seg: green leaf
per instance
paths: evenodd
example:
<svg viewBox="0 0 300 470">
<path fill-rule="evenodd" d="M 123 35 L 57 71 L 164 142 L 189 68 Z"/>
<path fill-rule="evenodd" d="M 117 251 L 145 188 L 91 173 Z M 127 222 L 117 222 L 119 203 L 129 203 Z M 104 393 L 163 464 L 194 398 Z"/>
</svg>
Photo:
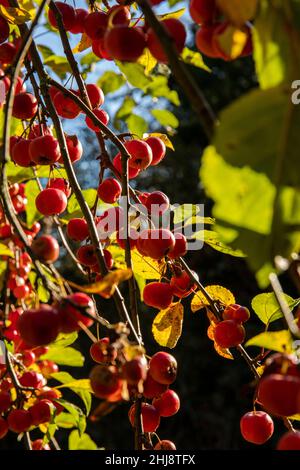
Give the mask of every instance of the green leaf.
<svg viewBox="0 0 300 470">
<path fill-rule="evenodd" d="M 64 80 L 66 77 L 69 72 L 70 74 L 70 66 L 66 58 L 61 56 L 54 55 L 50 55 L 47 59 L 44 60 L 44 65 L 50 67 L 53 72 L 60 78 Z"/>
<path fill-rule="evenodd" d="M 128 82 L 133 86 L 141 89 L 146 92 L 149 85 L 151 84 L 152 80 L 150 77 L 145 75 L 144 67 L 138 63 L 124 62 L 120 62 L 116 62 L 121 71 L 125 76 Z"/>
<path fill-rule="evenodd" d="M 136 135 L 141 138 L 143 137 L 143 134 L 147 132 L 148 128 L 148 124 L 146 120 L 140 116 L 135 114 L 131 114 L 126 120 L 126 123 L 128 127 L 129 132 Z"/>
<path fill-rule="evenodd" d="M 210 230 L 199 230 L 194 236 L 195 239 L 203 240 L 203 241 L 217 251 L 236 257 L 246 257 L 247 255 L 240 250 L 238 249 L 234 249 L 224 244 L 220 239 L 220 237 L 218 233 Z"/>
<path fill-rule="evenodd" d="M 281 311 L 277 301 L 274 293 L 265 293 L 255 296 L 252 300 L 251 305 L 253 309 L 256 314 L 264 324 L 268 324 L 282 317 L 283 315 Z M 291 309 L 296 305 L 297 301 L 296 301 L 291 297 L 285 294 L 284 295 L 285 300 Z"/>
<path fill-rule="evenodd" d="M 39 220 L 43 217 L 37 209 L 36 206 L 35 201 L 37 196 L 40 192 L 40 190 L 38 184 L 35 180 L 31 180 L 26 183 L 25 188 L 25 194 L 27 199 L 26 210 L 26 217 L 27 225 L 30 229 L 35 222 Z"/>
<path fill-rule="evenodd" d="M 82 435 L 84 432 L 86 428 L 86 419 L 81 409 L 75 405 L 61 398 L 56 400 L 59 404 L 60 404 L 72 415 L 78 429 L 80 435 Z"/>
<path fill-rule="evenodd" d="M 79 204 L 76 198 L 75 194 L 72 194 L 70 198 L 69 198 L 67 210 L 69 214 L 63 218 L 68 219 L 76 217 L 82 217 L 82 212 L 80 208 Z M 96 199 L 97 191 L 94 189 L 87 189 L 82 191 L 82 193 L 84 197 L 86 202 L 90 208 L 92 208 L 94 204 Z"/>
<path fill-rule="evenodd" d="M 124 119 L 129 117 L 130 116 L 132 111 L 136 105 L 136 103 L 132 97 L 128 96 L 127 95 L 124 99 L 122 104 L 116 113 L 115 118 L 115 120 L 124 120 Z"/>
<path fill-rule="evenodd" d="M 66 387 L 68 383 L 73 385 L 72 386 L 71 390 L 79 396 L 82 400 L 85 405 L 86 409 L 86 414 L 88 415 L 90 411 L 91 407 L 91 394 L 89 390 L 87 389 L 87 385 L 85 381 L 83 385 L 82 380 L 78 381 L 75 381 L 77 380 L 72 377 L 72 375 L 66 372 L 56 372 L 58 373 L 54 373 L 50 376 L 62 384 L 66 385 Z M 76 382 L 75 386 L 74 387 L 74 382 Z M 86 388 L 81 388 L 84 387 Z"/>
<path fill-rule="evenodd" d="M 70 429 L 76 427 L 77 425 L 77 419 L 75 419 L 74 415 L 65 412 L 61 412 L 55 417 L 55 421 L 56 425 L 62 428 Z"/>
<path fill-rule="evenodd" d="M 293 341 L 290 332 L 287 330 L 280 330 L 282 331 L 270 332 L 265 332 L 258 335 L 250 339 L 246 344 L 246 346 L 256 346 L 265 348 L 270 350 L 288 354 L 292 353 L 293 349 Z"/>
<path fill-rule="evenodd" d="M 91 439 L 89 435 L 85 433 L 81 435 L 79 434 L 77 430 L 75 430 L 70 433 L 69 438 L 69 450 L 97 450 L 97 446 L 93 440 Z"/>
<path fill-rule="evenodd" d="M 41 44 L 39 45 L 37 45 L 38 50 L 40 51 L 44 60 L 45 60 L 54 55 L 55 55 L 53 50 L 48 46 Z"/>
<path fill-rule="evenodd" d="M 43 283 L 41 279 L 39 278 L 37 282 L 37 291 L 38 297 L 40 302 L 47 303 L 49 303 L 48 302 L 50 298 L 50 292 L 45 288 Z"/>
<path fill-rule="evenodd" d="M 59 348 L 63 348 L 72 344 L 76 341 L 78 337 L 78 333 L 76 332 L 72 332 L 74 333 L 66 334 L 60 333 L 56 340 L 52 343 L 52 347 Z"/>
<path fill-rule="evenodd" d="M 12 162 L 8 162 L 6 166 L 8 179 L 9 179 L 10 183 L 18 183 L 34 179 L 35 177 L 32 168 L 24 168 L 17 166 Z M 49 178 L 50 174 L 50 166 L 41 166 L 37 168 L 36 173 L 39 178 Z M 59 178 L 67 178 L 66 170 L 60 168 L 52 170 L 50 175 L 54 178 L 58 177 Z M 1 118 L 0 121 L 1 124 Z"/>
<path fill-rule="evenodd" d="M 171 111 L 164 109 L 154 109 L 150 112 L 160 124 L 166 127 L 176 128 L 179 126 L 179 122 L 177 118 Z"/>
<path fill-rule="evenodd" d="M 84 358 L 80 352 L 75 349 L 70 347 L 60 348 L 51 347 L 49 351 L 44 355 L 43 354 L 42 359 L 50 360 L 58 364 L 73 367 L 82 367 L 84 364 Z"/>
<path fill-rule="evenodd" d="M 187 64 L 192 65 L 196 67 L 204 70 L 211 73 L 211 69 L 204 63 L 202 55 L 198 52 L 192 50 L 186 47 L 182 50 L 181 56 L 182 60 Z"/>
<path fill-rule="evenodd" d="M 161 75 L 152 76 L 152 82 L 148 86 L 146 90 L 145 89 L 146 93 L 156 98 L 164 98 L 166 99 L 176 106 L 180 106 L 180 102 L 178 94 L 176 90 L 171 90 L 168 85 L 168 77 Z"/>
<path fill-rule="evenodd" d="M 104 94 L 112 93 L 116 91 L 122 87 L 126 82 L 126 81 L 123 75 L 117 73 L 111 70 L 107 71 L 101 76 L 97 82 L 97 85 L 102 88 Z"/>
</svg>

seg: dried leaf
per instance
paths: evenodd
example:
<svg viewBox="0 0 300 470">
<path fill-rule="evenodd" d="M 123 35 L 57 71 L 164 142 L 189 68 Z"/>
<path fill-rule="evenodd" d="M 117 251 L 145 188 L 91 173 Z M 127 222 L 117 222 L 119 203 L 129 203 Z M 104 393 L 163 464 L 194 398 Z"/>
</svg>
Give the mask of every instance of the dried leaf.
<svg viewBox="0 0 300 470">
<path fill-rule="evenodd" d="M 92 40 L 84 33 L 83 33 L 79 43 L 78 43 L 72 51 L 74 54 L 77 53 L 82 52 L 92 46 Z"/>
<path fill-rule="evenodd" d="M 214 301 L 218 301 L 222 304 L 226 306 L 235 303 L 235 298 L 233 294 L 229 290 L 222 286 L 215 285 L 211 285 L 206 287 L 205 289 L 210 296 Z M 197 291 L 194 296 L 192 300 L 191 305 L 192 312 L 195 312 L 206 306 L 209 306 L 209 303 L 205 296 L 199 291 Z"/>
<path fill-rule="evenodd" d="M 155 339 L 158 344 L 165 347 L 171 348 L 175 347 L 180 337 L 182 332 L 182 328 L 184 309 L 181 303 L 178 302 L 173 304 L 167 309 L 160 311 L 155 318 L 152 325 L 152 332 Z"/>
<path fill-rule="evenodd" d="M 161 139 L 163 141 L 167 148 L 169 148 L 174 151 L 175 151 L 174 147 L 168 136 L 166 134 L 158 133 L 152 133 L 144 135 L 144 138 L 151 137 L 157 137 Z"/>
</svg>

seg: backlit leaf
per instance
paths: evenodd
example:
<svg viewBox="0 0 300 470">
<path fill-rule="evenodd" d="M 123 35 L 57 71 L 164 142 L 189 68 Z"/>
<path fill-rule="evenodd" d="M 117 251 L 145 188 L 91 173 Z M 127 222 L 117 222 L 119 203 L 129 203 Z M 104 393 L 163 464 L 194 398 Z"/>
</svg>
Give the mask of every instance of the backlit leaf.
<svg viewBox="0 0 300 470">
<path fill-rule="evenodd" d="M 5 7 L 2 5 L 0 5 L 0 15 L 3 17 L 10 23 L 17 25 L 23 24 L 31 19 L 31 14 L 23 8 Z"/>
<path fill-rule="evenodd" d="M 156 280 L 160 279 L 165 266 L 165 262 L 159 262 L 148 257 L 144 257 L 136 250 L 132 250 L 132 257 L 133 271 L 144 279 L 149 280 Z"/>
<path fill-rule="evenodd" d="M 149 133 L 151 134 L 147 134 L 146 137 L 150 137 L 151 136 L 160 138 L 163 141 L 167 148 L 169 148 L 174 151 L 175 151 L 174 147 L 168 136 L 166 134 L 156 133 Z"/>
<path fill-rule="evenodd" d="M 288 330 L 280 330 L 282 331 L 269 332 L 265 332 L 258 335 L 250 339 L 246 344 L 246 346 L 256 346 L 265 348 L 274 351 L 289 354 L 293 352 L 293 342 L 291 334 Z"/>
<path fill-rule="evenodd" d="M 166 127 L 176 128 L 179 126 L 179 122 L 176 116 L 170 111 L 166 109 L 154 109 L 150 111 L 152 112 L 151 113 L 160 124 Z"/>
<path fill-rule="evenodd" d="M 93 441 L 89 435 L 85 433 L 81 435 L 79 434 L 77 430 L 75 430 L 70 433 L 69 438 L 69 447 L 68 445 L 69 450 L 97 450 L 97 446 L 95 442 Z"/>
<path fill-rule="evenodd" d="M 84 356 L 80 352 L 73 348 L 69 347 L 62 348 L 50 348 L 48 352 L 42 356 L 42 360 L 50 360 L 58 364 L 73 367 L 82 367 L 84 364 Z"/>
<path fill-rule="evenodd" d="M 211 70 L 205 63 L 202 56 L 199 52 L 195 51 L 192 50 L 186 47 L 182 50 L 181 56 L 182 60 L 187 64 L 192 65 L 196 67 L 204 70 L 208 72 L 211 72 Z"/>
<path fill-rule="evenodd" d="M 157 343 L 161 346 L 171 348 L 175 347 L 182 333 L 182 329 L 184 309 L 181 303 L 178 302 L 173 304 L 167 309 L 160 311 L 155 318 L 152 325 L 152 332 L 155 339 Z"/>
<path fill-rule="evenodd" d="M 74 54 L 77 53 L 82 52 L 92 46 L 92 41 L 84 32 L 78 44 L 73 48 L 73 52 Z"/>
<path fill-rule="evenodd" d="M 282 317 L 283 315 L 281 311 L 277 301 L 274 293 L 265 293 L 255 296 L 252 300 L 251 306 L 256 314 L 264 324 L 270 323 Z M 294 307 L 296 301 L 291 297 L 285 294 L 284 293 L 284 297 L 290 308 Z"/>
<path fill-rule="evenodd" d="M 205 289 L 212 299 L 219 302 L 223 305 L 229 305 L 235 303 L 235 298 L 231 291 L 222 286 L 216 285 L 212 285 L 205 288 Z M 194 294 L 191 305 L 192 312 L 195 312 L 206 306 L 211 305 L 202 292 L 198 291 Z"/>
</svg>

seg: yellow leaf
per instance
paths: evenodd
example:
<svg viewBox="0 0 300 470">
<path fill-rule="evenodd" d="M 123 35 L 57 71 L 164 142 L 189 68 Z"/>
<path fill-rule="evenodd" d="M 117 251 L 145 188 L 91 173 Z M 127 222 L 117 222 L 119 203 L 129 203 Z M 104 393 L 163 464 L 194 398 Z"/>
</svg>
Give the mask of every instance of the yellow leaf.
<svg viewBox="0 0 300 470">
<path fill-rule="evenodd" d="M 125 269 L 126 267 L 125 256 L 125 252 L 120 246 L 111 244 L 111 245 L 108 246 L 107 249 L 112 254 L 114 261 L 114 267 L 118 269 Z"/>
<path fill-rule="evenodd" d="M 132 269 L 121 269 L 110 272 L 99 281 L 88 285 L 82 286 L 76 284 L 70 281 L 66 281 L 73 287 L 74 287 L 82 292 L 93 294 L 98 294 L 105 298 L 110 298 L 114 294 L 115 290 L 119 283 L 129 279 L 132 277 Z"/>
<path fill-rule="evenodd" d="M 217 301 L 226 306 L 235 303 L 235 298 L 233 294 L 229 290 L 222 286 L 212 285 L 205 288 L 207 292 L 214 301 Z M 191 305 L 192 312 L 195 312 L 206 306 L 209 306 L 209 303 L 205 296 L 199 291 L 197 291 L 194 296 L 192 300 Z"/>
<path fill-rule="evenodd" d="M 138 356 L 144 355 L 145 353 L 145 349 L 141 346 L 139 345 L 127 344 L 124 348 L 123 352 L 125 357 L 128 362 Z"/>
<path fill-rule="evenodd" d="M 265 348 L 270 350 L 279 352 L 289 354 L 293 352 L 293 343 L 291 333 L 287 330 L 282 330 L 280 331 L 264 332 L 250 339 L 246 344 L 246 346 L 256 346 Z"/>
<path fill-rule="evenodd" d="M 256 9 L 257 11 L 258 0 L 217 0 L 217 4 L 220 10 L 227 16 L 231 23 L 237 26 L 241 26 L 247 22 L 255 17 Z"/>
<path fill-rule="evenodd" d="M 161 21 L 166 19 L 173 18 L 178 19 L 185 13 L 186 9 L 184 8 L 183 8 L 176 11 L 160 15 L 157 15 L 158 17 Z"/>
<path fill-rule="evenodd" d="M 137 250 L 132 250 L 132 261 L 134 273 L 140 276 L 144 279 L 149 280 L 155 280 L 160 279 L 165 268 L 165 261 L 159 262 L 148 257 L 144 257 L 140 254 L 139 254 Z"/>
<path fill-rule="evenodd" d="M 5 7 L 1 5 L 0 6 L 0 16 L 4 17 L 9 23 L 14 24 L 22 24 L 30 20 L 31 19 L 31 15 L 29 12 L 22 8 Z"/>
<path fill-rule="evenodd" d="M 246 44 L 248 39 L 248 34 L 244 30 L 238 29 L 234 26 L 231 25 L 225 29 L 223 33 L 218 36 L 218 43 L 221 50 L 228 56 L 232 59 L 235 59 L 240 56 Z"/>
<path fill-rule="evenodd" d="M 294 415 L 289 417 L 290 420 L 293 420 L 300 421 L 300 414 L 296 414 Z"/>
<path fill-rule="evenodd" d="M 72 51 L 74 54 L 77 53 L 82 52 L 92 46 L 92 40 L 84 33 L 83 33 L 79 43 L 78 43 Z"/>
<path fill-rule="evenodd" d="M 151 134 L 146 134 L 145 133 L 144 138 L 151 137 L 157 137 L 161 139 L 167 147 L 174 151 L 175 151 L 174 147 L 172 143 L 166 134 L 156 133 L 149 133 Z"/>
<path fill-rule="evenodd" d="M 181 303 L 178 302 L 171 305 L 168 309 L 160 311 L 155 318 L 152 325 L 152 332 L 155 339 L 157 343 L 161 346 L 171 348 L 175 347 L 180 337 L 182 332 L 182 328 L 184 309 Z"/>
<path fill-rule="evenodd" d="M 89 379 L 81 379 L 77 380 L 74 380 L 74 381 L 59 385 L 60 386 L 54 387 L 57 389 L 65 388 L 76 389 L 86 390 L 90 392 L 92 392 L 90 381 Z"/>
<path fill-rule="evenodd" d="M 137 62 L 145 67 L 144 71 L 145 73 L 145 75 L 149 75 L 152 70 L 153 70 L 157 63 L 157 60 L 153 57 L 148 48 L 147 47 L 144 51 L 144 52 L 139 58 L 137 61 Z"/>
<path fill-rule="evenodd" d="M 214 343 L 214 347 L 216 351 L 221 357 L 232 360 L 234 359 L 232 355 L 228 349 L 224 349 L 219 346 L 215 341 Z"/>
</svg>

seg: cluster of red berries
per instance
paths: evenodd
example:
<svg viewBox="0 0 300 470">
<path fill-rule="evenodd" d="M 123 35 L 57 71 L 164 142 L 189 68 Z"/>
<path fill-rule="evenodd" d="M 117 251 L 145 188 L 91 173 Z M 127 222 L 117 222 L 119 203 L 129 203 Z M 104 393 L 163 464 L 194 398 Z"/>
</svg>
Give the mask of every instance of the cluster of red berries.
<svg viewBox="0 0 300 470">
<path fill-rule="evenodd" d="M 250 312 L 246 307 L 236 304 L 233 304 L 226 306 L 222 313 L 223 320 L 221 321 L 214 320 L 214 324 L 209 326 L 208 335 L 210 339 L 214 341 L 217 346 L 222 349 L 234 348 L 244 342 L 245 336 L 245 330 L 242 324 L 249 320 L 250 316 Z"/>
<path fill-rule="evenodd" d="M 224 15 L 218 8 L 216 0 L 191 0 L 189 8 L 191 17 L 196 24 L 200 25 L 195 38 L 196 45 L 199 51 L 209 57 L 222 59 L 227 61 L 232 60 L 231 56 L 222 46 L 221 36 L 230 35 L 230 30 L 234 31 L 237 27 L 231 23 L 226 17 L 224 20 Z M 245 34 L 247 38 L 241 51 L 239 57 L 243 57 L 252 54 L 252 42 L 250 26 L 245 24 L 241 29 Z"/>
<path fill-rule="evenodd" d="M 137 355 L 132 359 L 126 360 L 121 349 L 111 342 L 109 338 L 105 337 L 92 345 L 90 351 L 91 356 L 98 364 L 92 370 L 90 375 L 91 385 L 95 395 L 110 402 L 121 401 L 125 395 L 123 390 L 126 390 L 130 400 L 136 402 L 138 398 L 142 400 L 141 407 L 141 416 L 143 431 L 147 433 L 152 433 L 156 432 L 160 424 L 161 417 L 170 417 L 177 413 L 180 407 L 180 400 L 175 391 L 168 388 L 175 381 L 177 374 L 177 363 L 174 357 L 165 352 L 156 352 L 148 362 L 144 355 Z M 155 449 L 177 449 L 172 441 L 160 441 L 156 444 Z M 131 425 L 135 428 L 136 403 L 133 403 L 128 414 Z"/>
<path fill-rule="evenodd" d="M 256 392 L 256 401 L 267 411 L 254 411 L 246 413 L 241 419 L 240 425 L 243 438 L 249 442 L 260 445 L 265 443 L 272 437 L 274 430 L 274 424 L 270 414 L 276 417 L 290 417 L 300 412 L 300 372 L 299 363 L 296 357 L 278 353 L 271 355 L 265 362 L 263 374 L 258 384 Z M 289 431 L 282 436 L 277 444 L 277 450 L 300 450 L 300 431 Z"/>
<path fill-rule="evenodd" d="M 106 11 L 97 10 L 90 12 L 83 9 L 75 9 L 70 5 L 60 2 L 54 2 L 62 15 L 63 24 L 66 30 L 74 34 L 85 33 L 90 39 L 92 43 L 92 49 L 96 56 L 109 60 L 116 59 L 114 60 L 136 62 L 147 47 L 153 56 L 160 62 L 167 64 L 168 60 L 160 43 L 154 31 L 145 24 L 144 26 L 131 25 L 131 17 L 130 6 L 124 5 L 116 5 L 111 7 Z M 173 40 L 176 49 L 179 55 L 184 48 L 186 37 L 186 32 L 183 23 L 173 17 L 160 21 Z M 58 27 L 54 11 L 50 9 L 48 17 L 50 23 L 54 28 Z M 151 2 L 157 4 L 161 2 Z"/>
</svg>

